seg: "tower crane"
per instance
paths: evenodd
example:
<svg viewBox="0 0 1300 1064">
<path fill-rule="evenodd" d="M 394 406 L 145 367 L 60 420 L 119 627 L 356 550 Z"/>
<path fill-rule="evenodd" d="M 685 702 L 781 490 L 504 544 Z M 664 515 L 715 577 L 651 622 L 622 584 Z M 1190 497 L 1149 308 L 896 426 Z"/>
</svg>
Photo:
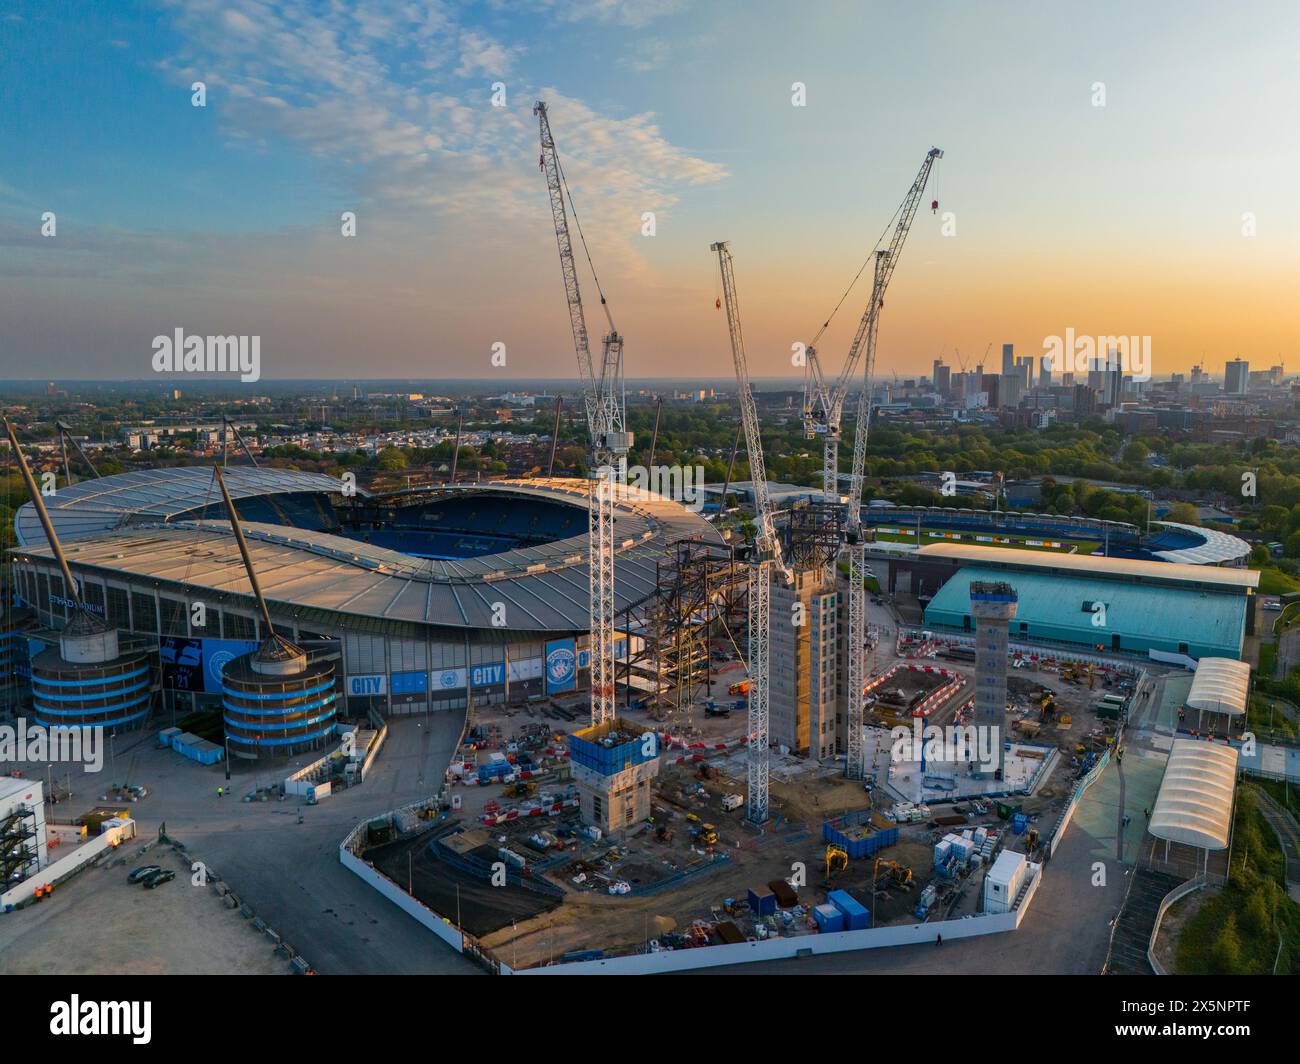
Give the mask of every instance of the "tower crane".
<svg viewBox="0 0 1300 1064">
<path fill-rule="evenodd" d="M 865 576 L 865 544 L 861 532 L 861 514 L 866 450 L 871 412 L 879 318 L 885 294 L 932 168 L 943 152 L 931 147 L 897 214 L 897 221 L 889 247 L 876 250 L 871 296 L 850 349 L 849 362 L 864 361 L 864 383 L 858 398 L 845 534 L 849 565 L 847 665 L 848 679 L 846 774 L 849 779 L 864 779 L 867 771 L 863 730 L 863 704 L 867 661 L 865 643 L 867 638 Z M 832 402 L 842 406 L 843 399 L 832 398 Z"/>
<path fill-rule="evenodd" d="M 822 370 L 816 344 L 831 322 L 829 317 L 810 344 L 805 347 L 805 383 L 803 407 L 805 438 L 812 439 L 821 436 L 823 440 L 823 491 L 828 502 L 838 502 L 838 449 L 841 436 L 840 424 L 845 399 L 862 355 L 873 311 L 878 309 L 873 293 L 873 301 L 862 316 L 839 375 L 832 383 L 828 381 Z M 896 223 L 889 246 L 884 252 L 888 264 L 884 281 L 886 286 L 910 228 L 934 164 L 944 153 L 932 147 L 895 215 Z M 877 249 L 877 274 L 882 251 Z"/>
<path fill-rule="evenodd" d="M 557 153 L 545 102 L 539 100 L 533 110 L 539 122 L 541 150 L 539 165 L 546 178 L 565 289 L 573 341 L 578 363 L 590 439 L 589 488 L 589 594 L 591 637 L 591 721 L 595 726 L 615 717 L 614 570 L 613 526 L 616 470 L 631 448 L 633 437 L 625 428 L 622 355 L 623 338 L 617 331 L 587 247 Z M 609 327 L 602 339 L 602 353 L 599 368 L 594 363 L 590 348 L 566 206 L 566 199 Z"/>
<path fill-rule="evenodd" d="M 784 559 L 775 527 L 772 504 L 766 478 L 760 431 L 745 354 L 732 257 L 727 241 L 711 243 L 710 248 L 718 257 L 732 353 L 755 502 L 757 532 L 748 575 L 748 623 L 749 651 L 748 674 L 747 797 L 746 818 L 759 825 L 768 819 L 769 769 L 770 594 L 772 569 L 777 568 L 788 582 L 794 579 Z"/>
</svg>

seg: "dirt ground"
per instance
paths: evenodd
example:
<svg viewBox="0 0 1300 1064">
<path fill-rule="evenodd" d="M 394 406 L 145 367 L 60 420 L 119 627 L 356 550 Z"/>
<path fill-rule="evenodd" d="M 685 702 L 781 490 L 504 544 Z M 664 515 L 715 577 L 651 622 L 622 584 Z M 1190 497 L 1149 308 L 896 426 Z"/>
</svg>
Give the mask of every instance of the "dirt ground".
<svg viewBox="0 0 1300 1064">
<path fill-rule="evenodd" d="M 561 901 L 543 894 L 516 887 L 493 888 L 488 882 L 434 858 L 429 850 L 434 832 L 425 833 L 368 850 L 363 856 L 386 876 L 439 914 L 450 919 L 472 935 L 479 937 L 521 919 L 526 920 L 557 907 Z"/>
<path fill-rule="evenodd" d="M 291 974 L 288 959 L 275 953 L 275 944 L 235 910 L 225 908 L 210 886 L 192 886 L 190 864 L 168 846 L 156 846 L 140 857 L 140 840 L 132 840 L 108 864 L 89 867 L 55 890 L 51 898 L 0 918 L 0 972 L 7 974 L 121 975 L 260 974 Z M 158 864 L 176 871 L 176 879 L 151 890 L 127 882 L 129 871 L 143 864 Z"/>
</svg>

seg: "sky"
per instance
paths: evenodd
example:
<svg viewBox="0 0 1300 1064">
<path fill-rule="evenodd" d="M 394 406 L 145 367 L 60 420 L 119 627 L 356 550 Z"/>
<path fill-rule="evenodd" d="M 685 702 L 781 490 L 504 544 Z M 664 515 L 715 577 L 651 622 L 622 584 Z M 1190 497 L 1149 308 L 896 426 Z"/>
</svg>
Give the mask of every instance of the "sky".
<svg viewBox="0 0 1300 1064">
<path fill-rule="evenodd" d="M 1291 130 L 1300 108 L 1300 5 L 1285 2 L 1015 3 L 586 0 L 460 3 L 419 0 L 9 0 L 0 20 L 0 378 L 150 378 L 153 337 L 173 333 L 260 336 L 263 377 L 569 378 L 576 371 L 532 105 L 542 98 L 624 350 L 628 377 L 728 377 L 732 368 L 711 241 L 731 241 L 751 373 L 790 377 L 792 344 L 811 339 L 877 243 L 932 144 L 944 150 L 895 272 L 881 319 L 877 373 L 923 374 L 940 353 L 951 364 L 998 366 L 1001 343 L 1038 355 L 1050 335 L 1149 335 L 1156 377 L 1200 364 L 1216 375 L 1230 357 L 1300 369 L 1300 141 Z M 826 364 L 837 369 L 868 296 L 860 281 L 818 344 Z M 592 333 L 604 326 L 589 278 L 584 278 Z M 355 212 L 356 236 L 343 236 L 341 215 Z M 193 83 L 204 82 L 207 106 L 193 107 Z"/>
</svg>

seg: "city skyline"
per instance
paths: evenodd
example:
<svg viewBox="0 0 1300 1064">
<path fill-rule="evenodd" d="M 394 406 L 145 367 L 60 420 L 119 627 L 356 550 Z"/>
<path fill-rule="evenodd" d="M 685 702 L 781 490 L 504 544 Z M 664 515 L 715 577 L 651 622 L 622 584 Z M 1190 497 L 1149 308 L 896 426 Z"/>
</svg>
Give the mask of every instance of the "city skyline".
<svg viewBox="0 0 1300 1064">
<path fill-rule="evenodd" d="M 174 331 L 261 336 L 264 379 L 402 377 L 574 379 L 575 374 L 531 106 L 545 97 L 581 218 L 621 332 L 629 378 L 727 377 L 728 359 L 710 239 L 732 241 L 752 367 L 759 379 L 791 377 L 790 345 L 811 339 L 887 224 L 929 146 L 945 149 L 882 314 L 879 375 L 923 376 L 940 352 L 953 369 L 1011 341 L 1020 355 L 1043 354 L 1045 338 L 1067 332 L 1150 336 L 1155 378 L 1201 365 L 1214 376 L 1238 356 L 1258 368 L 1286 362 L 1296 324 L 1286 280 L 1294 270 L 1300 214 L 1288 193 L 1300 168 L 1300 149 L 1278 141 L 1266 115 L 1300 102 L 1285 43 L 1300 13 L 1263 2 L 1211 20 L 1103 4 L 1065 20 L 1012 5 L 936 5 L 904 15 L 889 7 L 824 4 L 796 16 L 778 5 L 552 1 L 522 14 L 504 5 L 351 5 L 175 0 L 110 11 L 21 3 L 0 25 L 6 55 L 0 90 L 13 119 L 0 132 L 0 267 L 8 281 L 0 303 L 0 377 L 147 378 L 153 337 Z M 837 366 L 867 296 L 859 281 L 820 346 Z M 356 214 L 356 237 L 340 235 L 343 211 Z M 205 82 L 206 107 L 192 107 L 193 82 Z M 55 214 L 56 235 L 41 235 L 45 211 Z M 496 343 L 505 344 L 506 365 L 489 364 Z M 493 84 L 504 85 L 506 107 L 492 106 Z M 655 236 L 641 236 L 646 211 L 655 214 Z M 806 88 L 806 106 L 791 105 L 796 81 Z"/>
</svg>

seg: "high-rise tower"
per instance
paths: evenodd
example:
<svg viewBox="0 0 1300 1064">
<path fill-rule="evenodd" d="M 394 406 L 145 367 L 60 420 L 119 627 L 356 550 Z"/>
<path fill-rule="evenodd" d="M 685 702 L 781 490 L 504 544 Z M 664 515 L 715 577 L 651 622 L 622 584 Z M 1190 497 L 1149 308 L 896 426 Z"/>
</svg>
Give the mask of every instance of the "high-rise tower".
<svg viewBox="0 0 1300 1064">
<path fill-rule="evenodd" d="M 993 730 L 998 778 L 1002 778 L 1005 756 L 1009 624 L 1016 617 L 1018 596 L 1014 587 L 1004 582 L 973 581 L 970 586 L 971 610 L 976 622 L 976 688 L 974 696 L 974 719 L 976 726 Z"/>
</svg>

